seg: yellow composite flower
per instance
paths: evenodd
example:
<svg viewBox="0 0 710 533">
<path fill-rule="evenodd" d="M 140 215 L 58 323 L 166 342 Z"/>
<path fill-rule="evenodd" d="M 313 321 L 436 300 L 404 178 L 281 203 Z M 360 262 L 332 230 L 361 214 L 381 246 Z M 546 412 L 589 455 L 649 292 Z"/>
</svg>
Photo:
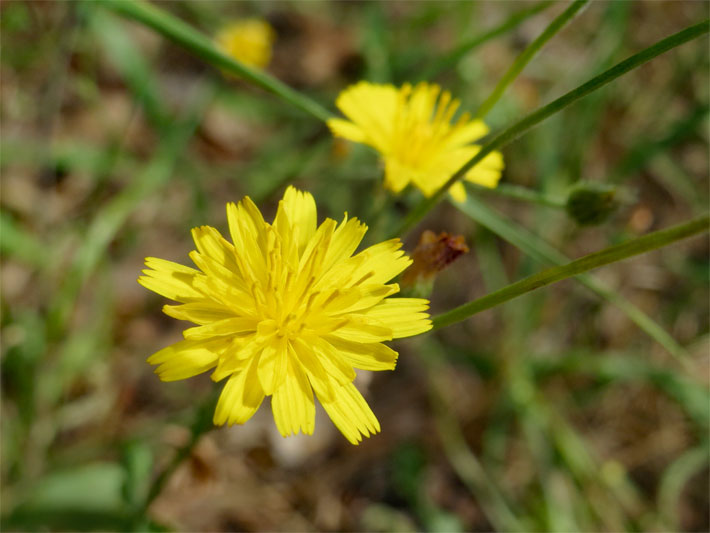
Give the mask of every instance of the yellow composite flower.
<svg viewBox="0 0 710 533">
<path fill-rule="evenodd" d="M 393 86 L 360 82 L 340 92 L 335 104 L 349 120 L 332 118 L 327 122 L 334 135 L 371 146 L 377 150 L 384 159 L 385 173 L 385 186 L 395 192 L 400 192 L 410 183 L 420 189 L 425 196 L 431 196 L 461 167 L 479 151 L 480 147 L 472 143 L 487 134 L 489 128 L 480 120 L 472 120 L 466 112 L 453 123 L 452 119 L 461 103 L 435 84 L 421 83 L 413 87 L 407 83 L 399 89 Z M 466 174 L 465 180 L 492 188 L 497 186 L 504 165 L 501 152 L 492 152 Z M 457 183 L 449 190 L 457 201 L 465 201 L 466 194 L 462 183 Z"/>
<path fill-rule="evenodd" d="M 221 29 L 215 37 L 215 42 L 218 48 L 231 57 L 247 65 L 259 68 L 265 68 L 271 60 L 272 47 L 276 36 L 274 29 L 263 19 L 245 19 L 232 22 Z"/>
<path fill-rule="evenodd" d="M 214 369 L 211 378 L 217 382 L 228 377 L 214 413 L 214 424 L 243 424 L 257 411 L 265 396 L 270 396 L 275 424 L 282 435 L 313 432 L 315 420 L 315 395 L 338 429 L 354 444 L 380 430 L 379 422 L 354 384 L 355 368 L 366 370 L 393 370 L 398 354 L 382 342 L 423 333 L 431 328 L 427 299 L 390 297 L 399 291 L 399 285 L 388 282 L 411 264 L 398 239 L 381 242 L 353 255 L 368 228 L 356 219 L 345 216 L 340 224 L 329 218 L 318 226 L 314 197 L 290 186 L 281 200 L 273 224 L 268 224 L 249 197 L 226 207 L 232 242 L 226 241 L 216 229 L 205 225 L 191 230 L 197 249 L 188 254 L 199 270 L 157 258 L 146 258 L 147 268 L 138 280 L 147 289 L 181 303 L 162 308 L 169 316 L 198 324 L 183 331 L 184 339 L 157 352 L 148 359 L 163 382 L 183 379 Z"/>
</svg>

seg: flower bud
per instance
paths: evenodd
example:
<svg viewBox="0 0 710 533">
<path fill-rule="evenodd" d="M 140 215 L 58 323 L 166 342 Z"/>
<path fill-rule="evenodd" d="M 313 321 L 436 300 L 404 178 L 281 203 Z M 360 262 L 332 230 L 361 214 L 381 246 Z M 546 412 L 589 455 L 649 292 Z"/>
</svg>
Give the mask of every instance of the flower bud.
<svg viewBox="0 0 710 533">
<path fill-rule="evenodd" d="M 618 192 L 615 187 L 607 184 L 603 184 L 587 182 L 583 182 L 576 187 L 569 193 L 565 207 L 568 215 L 578 224 L 583 226 L 592 225 L 598 225 L 606 221 L 617 208 L 619 203 L 616 197 Z"/>
<path fill-rule="evenodd" d="M 411 294 L 417 295 L 430 294 L 436 275 L 463 254 L 469 251 L 462 235 L 453 235 L 443 232 L 438 235 L 427 229 L 422 233 L 418 244 L 411 256 L 414 263 L 403 273 L 401 280 L 402 287 L 409 290 Z"/>
</svg>

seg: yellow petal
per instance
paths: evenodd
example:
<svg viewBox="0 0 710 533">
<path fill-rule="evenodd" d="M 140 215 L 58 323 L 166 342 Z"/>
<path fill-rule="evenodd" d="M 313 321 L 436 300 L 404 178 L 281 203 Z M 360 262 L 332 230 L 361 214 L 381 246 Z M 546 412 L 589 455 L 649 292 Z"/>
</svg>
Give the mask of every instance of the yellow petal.
<svg viewBox="0 0 710 533">
<path fill-rule="evenodd" d="M 364 260 L 361 265 L 357 268 L 352 277 L 356 284 L 367 282 L 384 284 L 405 270 L 413 261 L 400 250 L 402 244 L 399 239 L 392 239 L 369 247 L 358 254 L 354 257 L 362 256 Z"/>
<path fill-rule="evenodd" d="M 297 270 L 299 262 L 299 253 L 300 229 L 293 226 L 285 209 L 281 200 L 279 205 L 273 226 L 266 226 L 267 238 L 267 250 L 269 250 L 267 257 L 267 268 L 269 271 L 269 276 L 274 279 L 279 279 L 284 275 L 285 269 L 292 272 Z"/>
<path fill-rule="evenodd" d="M 261 214 L 249 197 L 245 197 L 236 205 L 232 203 L 227 204 L 227 214 L 230 233 L 234 244 L 236 259 L 244 279 L 255 279 L 265 282 L 266 266 L 265 260 L 266 248 L 266 224 Z"/>
<path fill-rule="evenodd" d="M 269 63 L 271 56 L 271 49 L 276 36 L 275 31 L 266 21 L 259 19 L 245 19 L 232 22 L 219 31 L 215 38 L 215 44 L 225 54 L 252 67 L 263 68 Z"/>
<path fill-rule="evenodd" d="M 411 166 L 403 164 L 396 156 L 384 156 L 385 168 L 385 186 L 389 189 L 396 193 L 400 192 L 411 182 L 416 180 L 414 179 L 416 172 Z"/>
<path fill-rule="evenodd" d="M 320 400 L 332 400 L 333 396 L 333 384 L 331 379 L 313 349 L 302 340 L 296 337 L 289 344 L 291 353 L 304 371 L 308 377 L 310 383 Z"/>
<path fill-rule="evenodd" d="M 456 145 L 464 145 L 469 144 L 483 137 L 488 133 L 489 129 L 483 121 L 477 119 L 464 124 L 456 125 L 446 141 Z"/>
<path fill-rule="evenodd" d="M 486 156 L 466 174 L 465 179 L 468 181 L 491 188 L 495 188 L 501 176 L 504 165 L 502 154 L 499 152 L 492 152 Z"/>
<path fill-rule="evenodd" d="M 333 401 L 320 401 L 335 425 L 352 444 L 357 444 L 362 440 L 362 436 L 367 437 L 380 431 L 379 422 L 365 400 L 352 383 L 337 388 Z"/>
<path fill-rule="evenodd" d="M 426 311 L 429 305 L 428 300 L 415 298 L 390 298 L 363 312 L 364 316 L 375 319 L 380 323 L 392 329 L 393 338 L 400 338 L 416 335 L 427 331 L 431 329 L 432 325 L 429 315 Z"/>
<path fill-rule="evenodd" d="M 343 221 L 334 232 L 323 264 L 323 271 L 326 271 L 335 264 L 338 264 L 350 257 L 357 248 L 367 230 L 367 226 L 361 223 L 355 218 L 348 220 L 347 215 Z"/>
<path fill-rule="evenodd" d="M 254 334 L 232 339 L 227 348 L 222 352 L 216 368 L 210 376 L 212 380 L 216 382 L 220 381 L 226 377 L 239 372 L 246 368 L 251 362 L 251 360 L 257 353 L 263 349 L 263 342 L 259 341 L 257 335 Z"/>
<path fill-rule="evenodd" d="M 289 185 L 282 200 L 284 208 L 293 227 L 298 229 L 298 246 L 299 254 L 301 254 L 310 240 L 316 232 L 317 222 L 317 214 L 316 205 L 313 197 L 310 193 L 300 191 Z"/>
<path fill-rule="evenodd" d="M 252 318 L 242 317 L 232 317 L 204 325 L 187 329 L 183 331 L 184 338 L 194 340 L 207 339 L 214 336 L 224 336 L 256 331 L 257 321 Z"/>
<path fill-rule="evenodd" d="M 343 113 L 347 117 L 367 135 L 367 140 L 363 141 L 381 151 L 387 149 L 391 141 L 399 99 L 399 91 L 392 85 L 378 85 L 365 82 L 361 82 L 341 92 L 336 101 L 336 105 Z"/>
<path fill-rule="evenodd" d="M 431 85 L 421 81 L 413 90 L 408 103 L 408 110 L 413 121 L 425 124 L 431 120 L 432 111 L 434 108 L 440 89 L 437 85 Z"/>
<path fill-rule="evenodd" d="M 356 368 L 373 371 L 388 370 L 393 370 L 397 363 L 398 353 L 382 343 L 364 343 L 349 341 L 333 336 L 328 335 L 323 339 L 331 344 L 349 364 Z"/>
<path fill-rule="evenodd" d="M 462 183 L 456 182 L 449 190 L 449 194 L 452 196 L 453 200 L 460 203 L 466 201 L 466 192 L 464 187 Z"/>
<path fill-rule="evenodd" d="M 218 341 L 207 342 L 201 341 L 183 340 L 160 350 L 148 358 L 148 364 L 159 365 L 155 370 L 162 381 L 173 381 L 188 378 L 202 373 L 214 367 L 217 363 L 220 352 L 227 348 L 228 342 Z"/>
<path fill-rule="evenodd" d="M 144 275 L 138 278 L 138 282 L 148 289 L 170 299 L 182 302 L 189 302 L 204 299 L 204 295 L 195 287 L 195 281 L 205 276 L 197 270 L 169 261 L 152 257 L 147 257 L 144 262 L 149 269 L 143 270 Z"/>
<path fill-rule="evenodd" d="M 223 238 L 219 231 L 212 227 L 208 226 L 200 226 L 192 229 L 192 235 L 197 249 L 199 253 L 215 261 L 220 265 L 224 267 L 235 275 L 240 272 L 235 259 L 235 251 L 234 246 Z"/>
<path fill-rule="evenodd" d="M 177 319 L 189 321 L 202 325 L 232 317 L 234 316 L 233 311 L 218 303 L 206 299 L 201 301 L 178 305 L 167 305 L 163 306 L 163 312 L 167 315 Z"/>
<path fill-rule="evenodd" d="M 387 297 L 398 292 L 400 287 L 396 284 L 384 285 L 369 284 L 371 285 L 341 289 L 332 289 L 329 291 L 324 291 L 319 299 L 314 302 L 314 307 L 321 307 L 325 313 L 332 316 L 336 316 L 357 311 L 371 307 L 375 305 Z"/>
<path fill-rule="evenodd" d="M 214 424 L 218 425 L 229 424 L 243 424 L 253 415 L 262 403 L 264 396 L 256 374 L 257 360 L 253 358 L 250 365 L 244 370 L 232 376 L 227 382 L 219 398 L 213 419 Z"/>
<path fill-rule="evenodd" d="M 321 267 L 330 244 L 335 229 L 337 224 L 335 220 L 328 218 L 319 226 L 313 236 L 308 242 L 300 258 L 299 269 L 302 275 L 309 276 L 320 276 Z"/>
<path fill-rule="evenodd" d="M 221 303 L 224 307 L 232 309 L 237 314 L 251 315 L 254 310 L 254 299 L 250 288 L 239 274 L 229 270 L 212 259 L 193 250 L 189 255 L 195 264 L 209 275 L 196 279 L 194 284 L 196 289 L 200 290 L 211 299 Z"/>
<path fill-rule="evenodd" d="M 392 340 L 393 336 L 393 329 L 376 319 L 360 315 L 349 315 L 345 324 L 336 330 L 332 331 L 331 335 L 346 340 L 357 342 L 378 342 Z"/>
<path fill-rule="evenodd" d="M 327 373 L 337 382 L 341 385 L 352 382 L 356 376 L 354 369 L 331 344 L 318 337 L 314 337 L 307 341 L 314 349 L 319 356 L 322 364 Z"/>
<path fill-rule="evenodd" d="M 352 122 L 337 118 L 327 120 L 327 125 L 331 130 L 334 136 L 341 137 L 355 142 L 366 143 L 367 141 L 367 137 L 361 128 Z"/>
<path fill-rule="evenodd" d="M 297 434 L 300 430 L 305 434 L 312 434 L 315 426 L 315 403 L 311 386 L 306 375 L 297 363 L 288 360 L 287 372 L 283 383 L 274 391 L 271 402 L 274 419 L 279 432 L 285 437 L 292 434 Z"/>
<path fill-rule="evenodd" d="M 287 344 L 285 338 L 282 338 L 266 343 L 258 361 L 258 376 L 260 384 L 266 395 L 271 395 L 275 389 L 281 386 L 286 375 L 288 357 L 287 350 Z"/>
</svg>

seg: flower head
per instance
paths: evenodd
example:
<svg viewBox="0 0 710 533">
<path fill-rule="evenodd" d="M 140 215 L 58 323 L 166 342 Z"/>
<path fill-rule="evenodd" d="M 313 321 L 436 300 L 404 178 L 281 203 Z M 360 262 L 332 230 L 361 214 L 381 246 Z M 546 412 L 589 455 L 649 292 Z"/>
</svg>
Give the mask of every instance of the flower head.
<svg viewBox="0 0 710 533">
<path fill-rule="evenodd" d="M 489 128 L 480 120 L 471 120 L 466 112 L 454 122 L 451 121 L 461 103 L 435 84 L 420 83 L 414 87 L 408 84 L 398 89 L 391 85 L 379 85 L 361 81 L 341 92 L 336 101 L 337 106 L 349 120 L 329 119 L 328 124 L 334 135 L 369 145 L 377 150 L 385 161 L 385 185 L 394 192 L 400 192 L 411 182 L 427 196 L 431 196 L 461 167 L 479 151 L 480 147 L 471 143 L 487 134 Z M 503 168 L 502 154 L 493 151 L 465 175 L 466 180 L 491 188 L 496 186 Z M 465 189 L 461 183 L 457 183 L 449 189 L 453 197 L 460 202 L 466 198 Z"/>
<path fill-rule="evenodd" d="M 238 204 L 227 204 L 228 223 L 233 243 L 226 241 L 215 228 L 207 226 L 192 229 L 197 250 L 189 253 L 198 270 L 157 258 L 147 258 L 144 273 L 138 280 L 143 286 L 181 304 L 163 306 L 167 315 L 198 324 L 183 331 L 185 339 L 157 352 L 148 359 L 163 381 L 180 380 L 213 369 L 212 380 L 228 378 L 217 405 L 213 423 L 245 423 L 269 395 L 276 425 L 282 435 L 314 432 L 315 395 L 339 430 L 354 444 L 380 429 L 379 423 L 353 382 L 356 368 L 367 370 L 393 370 L 398 354 L 382 342 L 418 334 L 431 329 L 427 299 L 389 298 L 400 290 L 397 284 L 387 283 L 411 264 L 398 239 L 377 244 L 353 255 L 368 228 L 356 219 L 345 217 L 339 225 L 331 218 L 316 226 L 316 205 L 311 195 L 289 187 L 281 200 L 273 224 L 266 223 L 258 209 L 247 196 Z"/>
<path fill-rule="evenodd" d="M 247 65 L 259 68 L 266 67 L 271 59 L 272 46 L 275 39 L 275 33 L 272 27 L 265 21 L 261 19 L 245 19 L 232 22 L 220 30 L 215 38 L 215 42 L 218 48 L 231 57 Z"/>
</svg>

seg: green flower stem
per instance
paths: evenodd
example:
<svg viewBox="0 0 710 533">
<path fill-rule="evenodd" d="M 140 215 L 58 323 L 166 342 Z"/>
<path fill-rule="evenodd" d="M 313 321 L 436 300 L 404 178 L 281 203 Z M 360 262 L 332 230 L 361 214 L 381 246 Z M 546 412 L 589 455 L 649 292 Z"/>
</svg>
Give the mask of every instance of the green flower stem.
<svg viewBox="0 0 710 533">
<path fill-rule="evenodd" d="M 518 248 L 535 260 L 545 265 L 554 265 L 561 266 L 569 263 L 570 259 L 543 239 L 514 223 L 487 205 L 473 194 L 469 194 L 465 202 L 452 204 L 478 223 Z M 575 279 L 580 283 L 624 312 L 630 320 L 653 339 L 661 345 L 683 365 L 687 365 L 688 353 L 673 338 L 670 334 L 640 309 L 617 292 L 590 274 L 580 274 Z"/>
<path fill-rule="evenodd" d="M 503 131 L 484 144 L 479 152 L 465 164 L 432 196 L 423 200 L 420 204 L 410 211 L 395 235 L 404 235 L 436 205 L 448 191 L 451 186 L 463 178 L 469 170 L 490 153 L 508 144 L 541 122 L 573 103 L 635 68 L 668 51 L 689 41 L 707 33 L 710 28 L 709 21 L 705 20 L 668 37 L 621 62 L 573 90 L 520 120 Z"/>
<path fill-rule="evenodd" d="M 102 4 L 125 17 L 133 19 L 148 26 L 172 41 L 188 49 L 197 56 L 225 72 L 238 76 L 278 96 L 287 102 L 320 120 L 325 121 L 332 117 L 332 113 L 313 100 L 289 87 L 261 70 L 251 68 L 219 51 L 209 38 L 187 24 L 160 8 L 141 0 L 101 0 Z"/>
<path fill-rule="evenodd" d="M 464 320 L 478 313 L 534 290 L 599 267 L 659 248 L 708 230 L 710 223 L 710 217 L 706 215 L 686 223 L 668 229 L 655 232 L 619 245 L 613 246 L 595 253 L 590 254 L 565 265 L 551 268 L 523 279 L 478 299 L 460 306 L 433 318 L 434 329 L 438 329 Z"/>
<path fill-rule="evenodd" d="M 476 48 L 482 45 L 488 41 L 516 27 L 529 18 L 541 12 L 555 3 L 549 0 L 545 0 L 529 8 L 516 12 L 499 25 L 487 31 L 464 42 L 443 56 L 439 58 L 429 67 L 419 74 L 411 73 L 421 80 L 429 80 L 456 64 L 461 59 Z"/>
<path fill-rule="evenodd" d="M 476 118 L 482 118 L 486 116 L 498 101 L 508 87 L 517 77 L 524 68 L 549 40 L 556 34 L 579 13 L 582 8 L 585 7 L 589 0 L 574 0 L 559 16 L 555 18 L 539 36 L 527 47 L 521 53 L 515 60 L 509 69 L 503 76 L 490 95 L 482 104 L 476 114 Z"/>
<path fill-rule="evenodd" d="M 555 196 L 545 194 L 526 187 L 506 183 L 500 184 L 494 188 L 487 187 L 473 183 L 466 183 L 467 188 L 473 189 L 478 193 L 497 195 L 553 208 L 565 208 L 566 204 L 566 198 Z"/>
</svg>

